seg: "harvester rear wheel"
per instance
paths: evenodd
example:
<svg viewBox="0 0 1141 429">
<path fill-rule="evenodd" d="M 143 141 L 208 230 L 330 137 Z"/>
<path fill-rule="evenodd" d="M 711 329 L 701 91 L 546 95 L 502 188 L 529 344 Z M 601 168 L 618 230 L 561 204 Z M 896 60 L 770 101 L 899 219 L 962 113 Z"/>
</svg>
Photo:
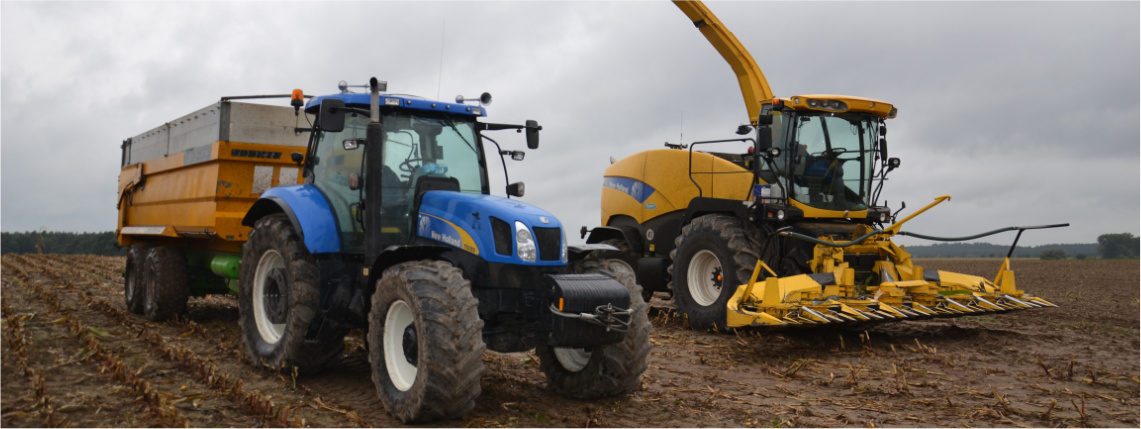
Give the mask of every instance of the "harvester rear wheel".
<svg viewBox="0 0 1141 429">
<path fill-rule="evenodd" d="M 480 379 L 484 368 L 482 357 L 485 347 L 482 338 L 483 321 L 478 316 L 478 302 L 472 295 L 470 282 L 463 278 L 462 271 L 444 261 L 417 261 L 402 263 L 388 268 L 377 283 L 372 299 L 368 334 L 369 356 L 374 384 L 386 410 L 403 423 L 429 421 L 459 417 L 475 408 L 475 399 L 481 394 Z"/>
<path fill-rule="evenodd" d="M 163 246 L 146 249 L 145 275 L 142 307 L 142 312 L 149 321 L 163 321 L 177 314 L 186 314 L 189 295 L 187 264 L 181 249 L 170 247 Z"/>
<path fill-rule="evenodd" d="M 151 246 L 148 244 L 133 244 L 127 254 L 125 271 L 124 288 L 125 304 L 128 311 L 137 314 L 143 314 L 146 285 L 146 269 L 145 271 L 147 252 Z"/>
<path fill-rule="evenodd" d="M 641 382 L 641 376 L 647 367 L 647 357 L 652 347 L 648 337 L 651 327 L 647 314 L 647 305 L 642 298 L 642 289 L 636 282 L 634 272 L 627 263 L 617 258 L 606 258 L 615 252 L 593 252 L 582 262 L 572 267 L 574 273 L 600 273 L 611 277 L 628 287 L 632 313 L 629 328 L 624 339 L 620 343 L 588 348 L 564 348 L 541 345 L 536 348 L 541 370 L 547 375 L 548 383 L 559 394 L 572 398 L 589 400 L 624 395 L 638 388 Z"/>
<path fill-rule="evenodd" d="M 297 368 L 301 373 L 313 373 L 322 369 L 340 355 L 344 348 L 343 339 L 345 332 L 329 323 L 321 328 L 331 332 L 321 332 L 314 341 L 306 341 L 305 337 L 319 310 L 319 271 L 315 260 L 305 247 L 284 214 L 274 214 L 258 220 L 243 248 L 239 286 L 239 323 L 243 331 L 243 339 L 248 355 L 254 363 L 261 363 L 273 369 Z"/>
<path fill-rule="evenodd" d="M 697 218 L 683 228 L 681 233 L 675 240 L 675 250 L 671 252 L 672 266 L 668 269 L 672 279 L 670 285 L 674 295 L 676 307 L 694 330 L 725 329 L 727 317 L 727 302 L 738 286 L 748 281 L 759 255 L 759 245 L 750 235 L 745 225 L 737 218 L 725 215 L 706 215 Z"/>
</svg>

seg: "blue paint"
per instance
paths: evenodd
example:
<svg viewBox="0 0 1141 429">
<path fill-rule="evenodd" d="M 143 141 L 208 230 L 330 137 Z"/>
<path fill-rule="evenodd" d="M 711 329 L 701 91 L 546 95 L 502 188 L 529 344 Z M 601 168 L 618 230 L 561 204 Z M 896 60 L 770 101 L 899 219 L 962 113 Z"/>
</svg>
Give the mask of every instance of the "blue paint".
<svg viewBox="0 0 1141 429">
<path fill-rule="evenodd" d="M 490 217 L 495 217 L 506 222 L 512 226 L 512 241 L 514 241 L 514 223 L 519 220 L 530 229 L 534 236 L 534 227 L 549 228 L 562 228 L 561 222 L 553 215 L 538 207 L 519 201 L 496 196 L 452 191 L 431 191 L 424 194 L 420 208 L 420 215 L 417 221 L 417 236 L 440 242 L 454 247 L 463 248 L 455 243 L 460 240 L 460 234 L 443 219 L 468 233 L 479 250 L 479 257 L 489 262 L 511 264 L 537 266 L 562 266 L 567 265 L 559 260 L 547 261 L 537 258 L 536 262 L 526 262 L 518 258 L 513 250 L 512 255 L 501 255 L 496 252 Z M 437 234 L 434 239 L 433 232 Z"/>
<path fill-rule="evenodd" d="M 473 116 L 486 116 L 486 108 L 482 106 L 475 106 L 464 104 L 428 100 L 414 96 L 381 94 L 379 101 L 381 107 L 396 107 L 409 109 L 442 112 Z M 370 105 L 370 94 L 345 93 L 347 94 L 338 94 L 315 96 L 305 105 L 305 112 L 312 114 L 317 113 L 321 102 L 326 99 L 335 98 L 343 100 L 346 106 L 354 105 L 366 107 Z M 391 105 L 387 103 L 394 103 L 397 105 Z"/>
<path fill-rule="evenodd" d="M 284 202 L 294 214 L 302 230 L 305 244 L 310 253 L 314 254 L 325 253 L 336 253 L 341 251 L 340 239 L 332 210 L 326 198 L 315 186 L 307 184 L 275 187 L 268 190 L 262 194 L 261 198 L 277 198 Z"/>
<path fill-rule="evenodd" d="M 614 189 L 629 195 L 640 203 L 644 203 L 655 191 L 653 187 L 641 181 L 635 179 L 622 177 L 604 177 L 603 183 L 603 187 Z"/>
</svg>

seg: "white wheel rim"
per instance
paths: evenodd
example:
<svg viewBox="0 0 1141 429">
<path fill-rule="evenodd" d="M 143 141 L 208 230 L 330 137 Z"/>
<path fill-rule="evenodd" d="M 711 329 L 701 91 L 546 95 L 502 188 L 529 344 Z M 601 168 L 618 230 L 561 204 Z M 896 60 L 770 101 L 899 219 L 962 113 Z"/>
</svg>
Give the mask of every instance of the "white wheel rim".
<svg viewBox="0 0 1141 429">
<path fill-rule="evenodd" d="M 589 363 L 592 353 L 584 348 L 563 348 L 555 347 L 554 352 L 555 356 L 559 363 L 567 370 L 571 372 L 578 372 L 584 369 Z"/>
<path fill-rule="evenodd" d="M 413 313 L 409 305 L 401 299 L 392 303 L 388 310 L 385 321 L 383 336 L 383 343 L 386 367 L 392 384 L 400 391 L 408 391 L 412 386 L 416 378 L 418 371 L 416 366 L 408 362 L 403 342 L 403 335 L 405 331 L 414 321 Z"/>
<path fill-rule="evenodd" d="M 252 295 L 254 319 L 259 333 L 263 341 L 269 344 L 275 344 L 279 342 L 284 334 L 285 328 L 285 323 L 277 324 L 272 322 L 265 304 L 267 286 L 271 272 L 275 269 L 285 269 L 285 260 L 276 250 L 270 250 L 262 254 L 255 272 Z M 279 289 L 285 285 L 278 285 Z M 280 303 L 286 306 L 287 303 Z"/>
<path fill-rule="evenodd" d="M 720 296 L 723 284 L 714 278 L 716 276 L 723 277 L 722 265 L 714 253 L 708 250 L 701 250 L 695 254 L 688 265 L 687 276 L 687 286 L 691 296 L 698 305 L 705 306 L 712 305 Z"/>
</svg>

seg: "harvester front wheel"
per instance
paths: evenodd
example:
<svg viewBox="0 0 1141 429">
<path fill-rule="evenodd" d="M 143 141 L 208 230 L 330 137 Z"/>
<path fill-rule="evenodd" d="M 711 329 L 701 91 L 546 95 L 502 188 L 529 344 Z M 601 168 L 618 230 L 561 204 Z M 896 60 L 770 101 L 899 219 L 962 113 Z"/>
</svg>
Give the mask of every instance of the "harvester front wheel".
<svg viewBox="0 0 1141 429">
<path fill-rule="evenodd" d="M 675 250 L 670 254 L 673 263 L 669 269 L 672 278 L 670 286 L 675 298 L 675 304 L 692 328 L 698 330 L 725 329 L 727 317 L 727 303 L 739 285 L 747 282 L 758 259 L 759 246 L 750 236 L 742 222 L 734 217 L 723 215 L 705 215 L 697 218 L 683 228 L 681 234 L 675 239 Z"/>
<path fill-rule="evenodd" d="M 647 358 L 652 346 L 649 340 L 650 324 L 647 314 L 647 305 L 642 297 L 642 289 L 636 282 L 634 272 L 628 264 L 620 259 L 605 257 L 614 252 L 593 252 L 583 262 L 572 267 L 572 271 L 579 273 L 600 273 L 611 277 L 625 285 L 629 291 L 631 315 L 630 325 L 623 340 L 619 343 L 588 348 L 564 348 L 541 345 L 536 348 L 541 370 L 547 375 L 548 383 L 559 394 L 572 398 L 590 400 L 627 394 L 640 386 L 642 373 L 647 369 Z"/>
<path fill-rule="evenodd" d="M 133 244 L 127 253 L 124 284 L 124 292 L 126 309 L 132 313 L 139 314 L 143 314 L 146 286 L 146 261 L 147 255 L 150 245 L 144 244 Z"/>
<path fill-rule="evenodd" d="M 319 333 L 314 340 L 306 341 L 306 335 L 318 312 L 319 300 L 319 271 L 315 260 L 305 247 L 284 214 L 274 214 L 258 220 L 243 248 L 239 286 L 239 323 L 243 331 L 243 339 L 248 355 L 254 363 L 261 363 L 273 369 L 297 368 L 302 373 L 316 373 L 334 360 L 344 349 L 343 337 L 345 333 L 328 323 L 321 329 L 337 331 Z"/>
<path fill-rule="evenodd" d="M 180 249 L 172 247 L 161 246 L 148 248 L 146 252 L 145 274 L 142 309 L 143 313 L 148 320 L 155 321 L 163 321 L 174 315 L 187 313 L 187 303 L 189 296 L 187 265 L 185 257 Z"/>
<path fill-rule="evenodd" d="M 402 422 L 424 422 L 458 417 L 472 410 L 481 391 L 480 380 L 484 367 L 482 357 L 485 347 L 482 338 L 483 321 L 479 318 L 477 301 L 472 295 L 470 282 L 463 278 L 462 271 L 444 261 L 417 261 L 398 264 L 385 270 L 375 289 L 369 319 L 368 340 L 372 379 L 386 410 Z"/>
</svg>

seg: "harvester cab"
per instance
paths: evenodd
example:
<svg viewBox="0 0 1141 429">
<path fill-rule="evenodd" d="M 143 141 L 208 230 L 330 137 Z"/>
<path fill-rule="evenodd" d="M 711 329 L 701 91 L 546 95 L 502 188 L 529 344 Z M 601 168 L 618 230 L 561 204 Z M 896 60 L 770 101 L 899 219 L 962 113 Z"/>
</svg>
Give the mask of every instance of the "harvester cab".
<svg viewBox="0 0 1141 429">
<path fill-rule="evenodd" d="M 634 154 L 613 163 L 604 174 L 601 204 L 602 227 L 581 230 L 588 243 L 606 243 L 622 249 L 616 254 L 635 271 L 648 299 L 653 292 L 670 292 L 679 311 L 695 329 L 809 326 L 979 314 L 1054 305 L 1017 289 L 1008 257 L 994 281 L 962 274 L 922 270 L 905 250 L 890 240 L 896 234 L 952 242 L 977 238 L 1000 232 L 1063 226 L 1011 227 L 969 237 L 945 238 L 901 232 L 902 224 L 950 197 L 944 196 L 900 221 L 880 199 L 886 175 L 902 163 L 888 154 L 886 120 L 897 117 L 898 109 L 890 103 L 874 99 L 837 95 L 774 96 L 761 70 L 735 36 L 699 0 L 674 2 L 730 65 L 737 76 L 750 120 L 736 134 L 754 136 L 678 144 Z M 732 153 L 697 150 L 730 142 L 744 142 L 747 149 Z"/>
</svg>

